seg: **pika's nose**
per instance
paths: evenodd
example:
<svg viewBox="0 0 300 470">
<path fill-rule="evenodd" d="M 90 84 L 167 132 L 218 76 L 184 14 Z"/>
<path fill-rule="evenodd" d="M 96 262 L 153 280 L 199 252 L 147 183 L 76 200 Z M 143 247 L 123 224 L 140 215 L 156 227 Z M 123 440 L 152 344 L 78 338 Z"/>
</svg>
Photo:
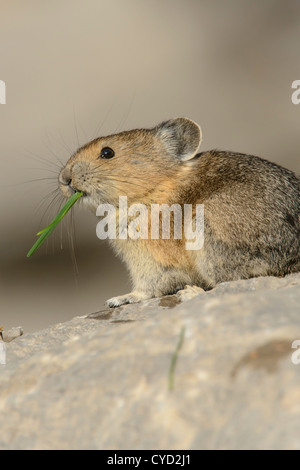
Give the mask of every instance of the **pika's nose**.
<svg viewBox="0 0 300 470">
<path fill-rule="evenodd" d="M 66 185 L 67 186 L 71 184 L 72 180 L 71 172 L 70 168 L 66 167 L 60 172 L 59 179 L 59 181 L 62 185 Z"/>
</svg>

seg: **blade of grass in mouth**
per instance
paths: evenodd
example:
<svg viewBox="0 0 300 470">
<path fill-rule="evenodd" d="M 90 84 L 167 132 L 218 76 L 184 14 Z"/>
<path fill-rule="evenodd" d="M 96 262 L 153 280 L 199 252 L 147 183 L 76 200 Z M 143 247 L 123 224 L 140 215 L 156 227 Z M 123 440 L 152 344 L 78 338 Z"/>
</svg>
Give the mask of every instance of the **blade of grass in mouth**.
<svg viewBox="0 0 300 470">
<path fill-rule="evenodd" d="M 44 229 L 37 233 L 38 236 L 40 236 L 39 238 L 27 254 L 27 257 L 30 257 L 42 244 L 48 237 L 63 218 L 75 203 L 83 194 L 82 192 L 76 192 L 67 202 L 51 223 Z"/>
</svg>

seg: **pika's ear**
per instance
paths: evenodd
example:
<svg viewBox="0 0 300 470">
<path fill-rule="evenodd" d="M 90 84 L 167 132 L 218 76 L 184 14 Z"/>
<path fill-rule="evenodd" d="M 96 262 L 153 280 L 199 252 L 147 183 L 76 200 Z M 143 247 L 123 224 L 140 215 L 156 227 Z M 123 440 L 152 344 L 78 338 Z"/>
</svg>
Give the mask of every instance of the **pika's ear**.
<svg viewBox="0 0 300 470">
<path fill-rule="evenodd" d="M 202 135 L 200 127 L 194 122 L 186 118 L 175 118 L 162 123 L 155 128 L 156 135 L 160 138 L 168 153 L 183 161 L 189 160 L 196 155 L 202 140 Z"/>
</svg>

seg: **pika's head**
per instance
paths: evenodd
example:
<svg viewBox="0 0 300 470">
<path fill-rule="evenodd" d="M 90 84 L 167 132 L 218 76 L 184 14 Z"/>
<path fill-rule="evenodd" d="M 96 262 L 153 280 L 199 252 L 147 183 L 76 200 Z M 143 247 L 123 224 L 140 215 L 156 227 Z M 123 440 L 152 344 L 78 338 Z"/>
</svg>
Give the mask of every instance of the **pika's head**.
<svg viewBox="0 0 300 470">
<path fill-rule="evenodd" d="M 151 129 L 137 129 L 95 139 L 77 150 L 71 157 L 59 175 L 59 183 L 62 194 L 68 198 L 76 191 L 83 191 L 83 199 L 91 208 L 95 208 L 102 203 L 117 203 L 119 196 L 127 196 L 129 200 L 140 200 L 146 195 L 150 194 L 167 180 L 177 173 L 179 166 L 184 164 L 196 155 L 201 143 L 201 131 L 199 126 L 191 120 L 184 118 L 177 118 L 162 123 Z"/>
</svg>

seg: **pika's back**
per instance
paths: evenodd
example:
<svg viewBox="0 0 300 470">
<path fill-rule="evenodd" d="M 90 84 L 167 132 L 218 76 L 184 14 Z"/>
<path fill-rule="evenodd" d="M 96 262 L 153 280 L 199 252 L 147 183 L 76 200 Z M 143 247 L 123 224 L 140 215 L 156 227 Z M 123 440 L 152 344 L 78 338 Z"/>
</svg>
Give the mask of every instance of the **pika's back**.
<svg viewBox="0 0 300 470">
<path fill-rule="evenodd" d="M 206 246 L 216 256 L 222 244 L 221 252 L 226 245 L 228 253 L 227 270 L 231 261 L 237 257 L 242 260 L 246 253 L 248 258 L 268 260 L 269 268 L 264 273 L 281 275 L 300 270 L 300 178 L 293 172 L 269 161 L 256 156 L 214 150 L 199 154 L 189 163 L 194 165 L 195 179 L 191 186 L 191 193 L 183 195 L 184 199 L 204 203 L 205 216 Z"/>
<path fill-rule="evenodd" d="M 275 204 L 277 199 L 286 203 L 290 202 L 299 208 L 300 192 L 300 177 L 293 172 L 277 164 L 257 156 L 240 153 L 225 151 L 211 150 L 213 151 L 204 152 L 197 154 L 193 159 L 189 161 L 189 165 L 193 165 L 199 182 L 198 186 L 204 199 L 213 193 L 220 194 L 220 190 L 225 191 L 234 192 L 240 197 L 248 199 L 253 196 L 258 203 L 260 197 L 267 199 Z"/>
</svg>

